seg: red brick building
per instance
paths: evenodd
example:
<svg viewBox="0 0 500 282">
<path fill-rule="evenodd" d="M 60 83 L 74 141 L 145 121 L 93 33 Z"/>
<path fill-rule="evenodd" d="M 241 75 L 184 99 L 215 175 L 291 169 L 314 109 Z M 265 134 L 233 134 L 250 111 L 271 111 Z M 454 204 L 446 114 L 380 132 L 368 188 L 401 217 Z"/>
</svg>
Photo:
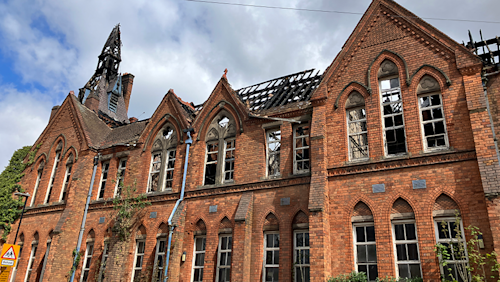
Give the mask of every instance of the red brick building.
<svg viewBox="0 0 500 282">
<path fill-rule="evenodd" d="M 438 227 L 439 222 L 447 222 L 451 229 L 458 211 L 462 227 L 476 225 L 484 235 L 484 252 L 500 251 L 499 157 L 495 134 L 500 128 L 498 117 L 499 82 L 496 64 L 453 40 L 391 0 L 374 0 L 331 65 L 321 75 L 311 70 L 289 75 L 237 90 L 231 88 L 225 73 L 202 106 L 183 102 L 171 89 L 148 120 L 128 119 L 127 112 L 134 76 L 116 73 L 121 60 L 119 28 L 114 29 L 101 54 L 97 71 L 77 97 L 71 92 L 60 107 L 54 107 L 49 123 L 34 145 L 40 145 L 34 164 L 27 168 L 22 184 L 30 196 L 17 241 L 24 245 L 14 281 L 68 281 L 88 195 L 90 199 L 81 242 L 81 258 L 75 272 L 75 281 L 154 281 L 165 269 L 169 232 L 172 236 L 168 270 L 169 281 L 326 281 L 327 277 L 357 270 L 367 272 L 371 279 L 377 276 L 423 277 L 425 281 L 439 281 L 441 271 L 434 250 L 436 242 L 446 242 Z M 132 187 L 150 203 L 133 217 L 130 240 L 120 241 L 113 227 L 117 220 L 112 199 L 122 197 L 128 187 Z M 181 200 L 184 173 L 185 192 Z M 15 241 L 13 232 L 7 242 Z"/>
</svg>

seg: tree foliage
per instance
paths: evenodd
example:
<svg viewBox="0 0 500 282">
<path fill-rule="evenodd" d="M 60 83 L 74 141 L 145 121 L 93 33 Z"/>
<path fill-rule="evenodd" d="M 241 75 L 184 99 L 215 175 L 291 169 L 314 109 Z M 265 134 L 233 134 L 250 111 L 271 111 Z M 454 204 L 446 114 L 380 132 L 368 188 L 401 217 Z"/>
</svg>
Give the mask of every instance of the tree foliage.
<svg viewBox="0 0 500 282">
<path fill-rule="evenodd" d="M 19 183 L 24 175 L 23 171 L 25 168 L 33 163 L 36 150 L 31 151 L 31 146 L 26 146 L 15 151 L 8 164 L 0 175 L 0 227 L 4 229 L 2 239 L 6 239 L 11 230 L 11 224 L 20 216 L 24 202 L 22 197 L 13 197 L 13 192 L 23 192 L 21 185 Z"/>
</svg>

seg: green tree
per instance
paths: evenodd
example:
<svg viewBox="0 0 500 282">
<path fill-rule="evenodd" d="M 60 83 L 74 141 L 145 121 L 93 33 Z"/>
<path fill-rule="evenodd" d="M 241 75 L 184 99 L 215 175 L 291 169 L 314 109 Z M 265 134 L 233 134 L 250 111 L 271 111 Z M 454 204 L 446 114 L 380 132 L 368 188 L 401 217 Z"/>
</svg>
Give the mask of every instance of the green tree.
<svg viewBox="0 0 500 282">
<path fill-rule="evenodd" d="M 36 150 L 31 151 L 31 146 L 26 146 L 15 151 L 8 164 L 0 175 L 0 227 L 5 229 L 2 238 L 4 241 L 11 230 L 11 224 L 20 216 L 24 202 L 22 197 L 17 198 L 13 197 L 13 193 L 18 191 L 23 192 L 21 185 L 19 183 L 24 175 L 23 171 L 25 168 L 33 163 Z"/>
</svg>

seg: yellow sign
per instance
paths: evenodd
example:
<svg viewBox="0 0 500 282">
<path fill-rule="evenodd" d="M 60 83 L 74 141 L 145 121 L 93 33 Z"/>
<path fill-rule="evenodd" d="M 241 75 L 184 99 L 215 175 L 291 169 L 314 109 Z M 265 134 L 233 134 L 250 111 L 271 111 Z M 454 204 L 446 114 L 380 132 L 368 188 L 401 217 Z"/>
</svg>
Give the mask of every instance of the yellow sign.
<svg viewBox="0 0 500 282">
<path fill-rule="evenodd" d="M 19 254 L 20 248 L 18 245 L 4 244 L 2 250 L 0 254 L 0 266 L 14 267 L 16 263 Z"/>
<path fill-rule="evenodd" d="M 0 267 L 0 282 L 8 282 L 9 275 L 10 273 L 11 267 Z"/>
</svg>

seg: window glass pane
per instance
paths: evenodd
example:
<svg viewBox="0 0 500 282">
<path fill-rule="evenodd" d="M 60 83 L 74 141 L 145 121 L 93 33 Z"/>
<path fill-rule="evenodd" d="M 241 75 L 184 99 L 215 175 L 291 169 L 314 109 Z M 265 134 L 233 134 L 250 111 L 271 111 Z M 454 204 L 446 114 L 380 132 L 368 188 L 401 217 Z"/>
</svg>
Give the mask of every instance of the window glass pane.
<svg viewBox="0 0 500 282">
<path fill-rule="evenodd" d="M 368 261 L 371 262 L 376 262 L 377 260 L 376 249 L 376 245 L 367 245 Z"/>
<path fill-rule="evenodd" d="M 390 84 L 391 88 L 395 88 L 399 87 L 399 78 L 394 78 L 390 80 Z"/>
<path fill-rule="evenodd" d="M 358 265 L 358 272 L 362 272 L 367 273 L 367 265 Z"/>
<path fill-rule="evenodd" d="M 226 250 L 227 248 L 227 237 L 222 237 L 221 240 L 221 250 Z"/>
<path fill-rule="evenodd" d="M 425 96 L 426 97 L 420 97 L 419 99 L 421 108 L 424 108 L 429 106 L 430 102 L 429 97 Z"/>
<path fill-rule="evenodd" d="M 296 267 L 295 272 L 296 270 L 296 282 L 309 282 L 310 280 L 310 268 L 308 267 Z"/>
<path fill-rule="evenodd" d="M 365 242 L 365 238 L 364 227 L 356 227 L 356 241 L 359 242 Z"/>
<path fill-rule="evenodd" d="M 367 238 L 367 242 L 375 242 L 375 233 L 374 226 L 367 226 L 366 229 Z"/>
<path fill-rule="evenodd" d="M 227 261 L 226 265 L 230 266 L 231 264 L 231 252 L 227 252 Z"/>
<path fill-rule="evenodd" d="M 409 268 L 407 264 L 399 264 L 398 266 L 399 276 L 403 278 L 410 278 Z"/>
<path fill-rule="evenodd" d="M 273 236 L 274 238 L 273 234 L 267 234 L 266 237 L 266 247 L 271 248 L 269 247 L 273 247 Z"/>
<path fill-rule="evenodd" d="M 388 80 L 385 80 L 381 81 L 381 88 L 384 89 L 390 89 L 391 87 L 390 81 Z"/>
<path fill-rule="evenodd" d="M 397 224 L 399 225 L 394 225 L 395 234 L 396 240 L 405 240 L 403 225 L 404 224 Z"/>
<path fill-rule="evenodd" d="M 357 248 L 357 254 L 358 262 L 363 263 L 369 261 L 367 260 L 366 249 L 367 245 L 358 245 Z"/>
<path fill-rule="evenodd" d="M 309 232 L 305 233 L 305 246 L 310 246 L 309 243 L 309 233 L 307 233 Z"/>
<path fill-rule="evenodd" d="M 296 246 L 298 247 L 300 247 L 304 246 L 304 242 L 303 233 L 296 233 Z"/>
<path fill-rule="evenodd" d="M 412 278 L 417 277 L 421 277 L 420 269 L 420 265 L 418 264 L 410 264 L 409 266 L 410 270 L 410 274 Z"/>
<path fill-rule="evenodd" d="M 418 255 L 417 244 L 413 243 L 415 244 L 407 244 L 408 252 L 408 259 L 411 260 L 419 260 Z"/>
<path fill-rule="evenodd" d="M 368 277 L 369 281 L 375 281 L 378 276 L 378 272 L 377 265 L 370 265 L 368 266 L 369 270 Z"/>
<path fill-rule="evenodd" d="M 273 251 L 266 251 L 266 264 L 273 264 Z"/>
<path fill-rule="evenodd" d="M 274 247 L 279 247 L 279 235 L 277 234 L 273 234 L 274 240 Z"/>
<path fill-rule="evenodd" d="M 432 96 L 431 97 L 431 102 L 432 106 L 441 105 L 441 102 L 440 95 L 434 95 Z"/>
<path fill-rule="evenodd" d="M 397 244 L 396 247 L 397 258 L 399 262 L 400 261 L 407 260 L 407 256 L 406 251 L 405 244 Z"/>
<path fill-rule="evenodd" d="M 278 281 L 279 273 L 279 268 L 266 268 L 266 276 L 265 281 L 268 282 L 276 282 Z"/>
<path fill-rule="evenodd" d="M 275 251 L 274 252 L 274 264 L 279 264 L 279 251 L 277 250 Z"/>
<path fill-rule="evenodd" d="M 411 223 L 413 224 L 405 224 L 406 232 L 406 239 L 409 240 L 414 240 L 416 239 L 415 224 Z"/>
</svg>

